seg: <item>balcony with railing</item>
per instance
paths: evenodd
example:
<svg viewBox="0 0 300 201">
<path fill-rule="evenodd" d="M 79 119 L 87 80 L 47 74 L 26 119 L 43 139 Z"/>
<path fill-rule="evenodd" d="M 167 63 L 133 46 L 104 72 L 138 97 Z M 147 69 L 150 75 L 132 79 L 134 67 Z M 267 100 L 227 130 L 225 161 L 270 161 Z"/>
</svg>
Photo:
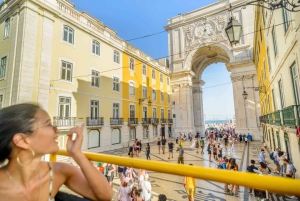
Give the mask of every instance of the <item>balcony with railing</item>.
<svg viewBox="0 0 300 201">
<path fill-rule="evenodd" d="M 274 115 L 275 114 L 271 113 L 269 114 L 268 115 L 268 123 L 274 125 L 275 121 Z"/>
<path fill-rule="evenodd" d="M 276 125 L 280 126 L 281 124 L 281 111 L 279 110 L 274 112 L 275 120 L 275 125 Z"/>
<path fill-rule="evenodd" d="M 87 117 L 86 120 L 86 126 L 89 127 L 102 127 L 104 124 L 104 118 L 102 117 Z"/>
<path fill-rule="evenodd" d="M 168 119 L 168 124 L 173 124 L 173 119 Z"/>
<path fill-rule="evenodd" d="M 151 124 L 152 120 L 152 118 L 142 118 L 142 123 L 143 125 L 147 125 Z"/>
<path fill-rule="evenodd" d="M 56 126 L 61 129 L 65 128 L 72 127 L 76 126 L 76 117 L 53 117 L 53 125 Z"/>
<path fill-rule="evenodd" d="M 138 118 L 128 118 L 128 126 L 131 126 L 139 124 L 138 123 Z"/>
<path fill-rule="evenodd" d="M 110 125 L 113 126 L 120 126 L 124 124 L 123 119 L 124 118 L 110 118 Z"/>
<path fill-rule="evenodd" d="M 167 124 L 167 119 L 163 118 L 161 118 L 161 124 Z"/>
<path fill-rule="evenodd" d="M 296 127 L 296 116 L 299 116 L 294 114 L 297 113 L 296 107 L 297 108 L 294 104 L 293 106 L 291 106 L 287 107 L 282 110 L 283 121 L 283 125 L 291 127 Z"/>
<path fill-rule="evenodd" d="M 152 118 L 152 119 L 151 123 L 155 125 L 159 124 L 159 118 Z"/>
</svg>

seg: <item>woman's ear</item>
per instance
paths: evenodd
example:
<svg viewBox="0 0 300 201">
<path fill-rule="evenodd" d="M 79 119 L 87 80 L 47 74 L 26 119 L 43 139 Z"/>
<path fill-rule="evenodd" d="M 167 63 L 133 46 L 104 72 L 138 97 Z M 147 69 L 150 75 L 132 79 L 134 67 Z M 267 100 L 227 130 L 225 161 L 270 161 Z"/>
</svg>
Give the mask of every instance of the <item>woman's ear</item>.
<svg viewBox="0 0 300 201">
<path fill-rule="evenodd" d="M 28 140 L 26 135 L 22 133 L 18 133 L 14 135 L 13 140 L 12 140 L 15 146 L 23 149 L 28 149 L 29 147 L 29 145 Z"/>
</svg>

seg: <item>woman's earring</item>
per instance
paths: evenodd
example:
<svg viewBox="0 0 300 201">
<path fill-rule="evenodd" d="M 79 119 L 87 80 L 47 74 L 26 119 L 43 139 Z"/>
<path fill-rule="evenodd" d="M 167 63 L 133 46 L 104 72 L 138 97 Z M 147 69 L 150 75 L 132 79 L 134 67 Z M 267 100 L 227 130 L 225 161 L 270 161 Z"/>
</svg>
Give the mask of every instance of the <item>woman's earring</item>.
<svg viewBox="0 0 300 201">
<path fill-rule="evenodd" d="M 19 155 L 18 153 L 17 160 L 18 164 L 23 167 L 27 166 L 28 165 L 32 162 L 35 155 L 35 153 L 33 149 L 31 148 L 26 149 L 30 151 L 31 151 L 32 157 L 31 161 L 27 164 L 25 164 L 21 163 L 19 156 Z"/>
</svg>

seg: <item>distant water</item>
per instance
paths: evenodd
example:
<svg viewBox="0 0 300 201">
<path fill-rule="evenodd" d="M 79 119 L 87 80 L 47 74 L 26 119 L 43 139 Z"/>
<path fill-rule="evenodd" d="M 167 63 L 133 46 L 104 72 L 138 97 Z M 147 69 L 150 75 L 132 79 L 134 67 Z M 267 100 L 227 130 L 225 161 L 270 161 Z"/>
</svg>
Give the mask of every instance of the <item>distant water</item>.
<svg viewBox="0 0 300 201">
<path fill-rule="evenodd" d="M 229 120 L 206 120 L 205 123 L 208 124 L 214 124 L 217 123 L 215 124 L 229 123 Z"/>
</svg>

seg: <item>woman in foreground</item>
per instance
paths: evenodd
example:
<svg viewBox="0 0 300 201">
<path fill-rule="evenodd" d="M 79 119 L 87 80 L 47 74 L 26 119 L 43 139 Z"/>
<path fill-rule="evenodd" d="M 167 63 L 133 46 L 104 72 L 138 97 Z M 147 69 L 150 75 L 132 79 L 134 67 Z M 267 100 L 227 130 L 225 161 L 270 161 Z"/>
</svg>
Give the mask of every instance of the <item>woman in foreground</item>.
<svg viewBox="0 0 300 201">
<path fill-rule="evenodd" d="M 0 164 L 8 158 L 8 164 L 0 169 L 0 196 L 2 201 L 20 200 L 31 201 L 53 201 L 63 183 L 73 191 L 82 196 L 91 200 L 101 200 L 106 201 L 112 199 L 112 191 L 106 179 L 90 162 L 81 151 L 84 124 L 79 127 L 74 127 L 68 132 L 67 151 L 80 167 L 80 169 L 67 163 L 51 162 L 50 163 L 41 161 L 41 158 L 46 154 L 56 153 L 59 149 L 57 141 L 59 130 L 51 124 L 51 120 L 47 112 L 37 105 L 31 104 L 18 104 L 0 110 Z M 77 133 L 75 140 L 72 140 L 72 133 Z"/>
</svg>

